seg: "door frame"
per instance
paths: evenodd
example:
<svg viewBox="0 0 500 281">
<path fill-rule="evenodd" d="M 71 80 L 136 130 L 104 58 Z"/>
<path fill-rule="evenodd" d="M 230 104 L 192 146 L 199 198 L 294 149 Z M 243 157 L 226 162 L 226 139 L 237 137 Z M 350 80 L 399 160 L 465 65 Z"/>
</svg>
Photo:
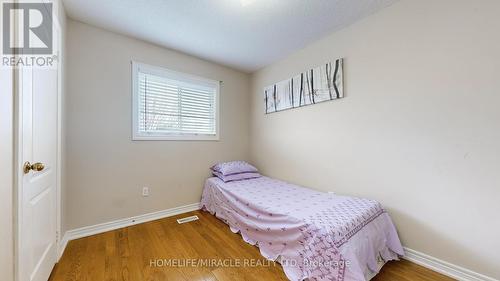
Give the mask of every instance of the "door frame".
<svg viewBox="0 0 500 281">
<path fill-rule="evenodd" d="M 22 134 L 23 127 L 22 126 L 22 98 L 21 77 L 19 69 L 13 68 L 13 75 L 13 140 L 14 144 L 13 151 L 14 156 L 13 165 L 13 221 L 14 243 L 13 259 L 14 263 L 14 281 L 20 281 L 20 255 L 21 247 L 20 238 L 22 222 L 22 201 L 23 169 L 24 159 L 20 156 L 23 155 Z M 62 30 L 58 15 L 58 9 L 64 8 L 56 1 L 41 0 L 47 3 L 54 3 L 52 16 L 53 28 L 59 36 L 57 41 L 58 57 L 58 63 L 57 100 L 57 138 L 56 159 L 56 234 L 56 261 L 59 262 L 62 238 L 62 184 L 62 145 L 63 139 L 62 134 L 63 128 L 62 115 L 63 105 L 62 101 L 63 91 L 63 70 L 64 64 L 63 57 L 63 41 Z M 14 30 L 19 30 L 18 21 L 14 20 L 15 24 Z M 18 32 L 15 32 L 15 40 L 17 40 Z"/>
<path fill-rule="evenodd" d="M 1 118 L 0 123 L 0 131 L 1 135 L 6 137 L 0 143 L 0 151 L 1 165 L 0 176 L 1 196 L 5 196 L 0 199 L 2 206 L 7 210 L 1 214 L 2 227 L 0 236 L 5 236 L 5 240 L 1 241 L 3 252 L 0 258 L 1 262 L 0 269 L 5 278 L 10 280 L 14 278 L 14 263 L 15 233 L 14 224 L 15 220 L 14 191 L 14 128 L 14 69 L 5 69 L 0 71 L 0 75 L 4 75 L 1 80 L 7 84 L 1 86 L 8 88 L 4 95 L 0 95 Z M 7 190 L 3 191 L 4 187 Z"/>
</svg>

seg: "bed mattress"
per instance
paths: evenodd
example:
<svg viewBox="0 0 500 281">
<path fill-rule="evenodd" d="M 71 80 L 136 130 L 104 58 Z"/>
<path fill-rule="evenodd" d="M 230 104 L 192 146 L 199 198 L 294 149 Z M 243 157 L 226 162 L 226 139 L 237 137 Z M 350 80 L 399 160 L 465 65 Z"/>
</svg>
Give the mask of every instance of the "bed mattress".
<svg viewBox="0 0 500 281">
<path fill-rule="evenodd" d="M 386 261 L 397 259 L 404 254 L 397 232 L 388 214 L 377 201 L 367 199 L 323 193 L 267 177 L 225 183 L 221 180 L 215 177 L 206 180 L 201 203 L 201 208 L 215 215 L 226 223 L 234 233 L 240 232 L 245 242 L 258 246 L 262 255 L 266 258 L 275 261 L 279 260 L 287 277 L 291 280 L 365 280 L 379 271 L 381 260 Z"/>
</svg>

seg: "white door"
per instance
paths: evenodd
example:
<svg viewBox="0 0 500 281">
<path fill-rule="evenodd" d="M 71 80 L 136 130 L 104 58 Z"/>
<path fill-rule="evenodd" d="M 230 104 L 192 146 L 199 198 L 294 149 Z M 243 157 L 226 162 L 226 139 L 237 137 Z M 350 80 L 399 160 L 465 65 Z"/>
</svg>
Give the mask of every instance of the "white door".
<svg viewBox="0 0 500 281">
<path fill-rule="evenodd" d="M 46 68 L 26 67 L 18 70 L 19 116 L 19 148 L 18 157 L 21 167 L 19 175 L 18 238 L 18 281 L 46 281 L 49 277 L 57 258 L 57 243 L 56 239 L 57 221 L 57 193 L 58 113 L 58 72 L 57 68 L 50 69 Z M 54 38 L 59 38 L 59 34 L 54 34 Z M 54 46 L 58 46 L 57 39 Z"/>
</svg>

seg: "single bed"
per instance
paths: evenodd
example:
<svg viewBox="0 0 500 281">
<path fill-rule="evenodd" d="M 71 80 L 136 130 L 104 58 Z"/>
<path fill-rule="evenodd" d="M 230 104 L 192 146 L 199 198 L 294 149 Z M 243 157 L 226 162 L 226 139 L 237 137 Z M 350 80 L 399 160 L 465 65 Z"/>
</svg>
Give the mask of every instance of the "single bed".
<svg viewBox="0 0 500 281">
<path fill-rule="evenodd" d="M 263 177 L 225 183 L 217 177 L 206 179 L 201 204 L 202 209 L 215 215 L 226 223 L 234 233 L 240 232 L 246 242 L 259 247 L 261 253 L 265 258 L 280 262 L 287 277 L 291 280 L 368 280 L 374 276 L 385 262 L 398 259 L 404 253 L 395 228 L 389 216 L 377 201 L 373 200 L 336 195 L 312 190 L 267 177 Z"/>
</svg>

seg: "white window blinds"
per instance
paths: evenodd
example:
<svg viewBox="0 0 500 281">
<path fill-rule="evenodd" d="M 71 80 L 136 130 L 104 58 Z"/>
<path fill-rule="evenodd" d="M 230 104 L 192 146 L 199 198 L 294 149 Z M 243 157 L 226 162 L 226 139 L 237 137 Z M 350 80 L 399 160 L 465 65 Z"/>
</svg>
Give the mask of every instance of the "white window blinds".
<svg viewBox="0 0 500 281">
<path fill-rule="evenodd" d="M 149 66 L 134 64 L 135 93 L 134 98 L 135 122 L 134 139 L 172 139 L 176 140 L 203 139 L 214 139 L 218 138 L 217 129 L 217 105 L 219 86 L 219 82 Z"/>
</svg>

